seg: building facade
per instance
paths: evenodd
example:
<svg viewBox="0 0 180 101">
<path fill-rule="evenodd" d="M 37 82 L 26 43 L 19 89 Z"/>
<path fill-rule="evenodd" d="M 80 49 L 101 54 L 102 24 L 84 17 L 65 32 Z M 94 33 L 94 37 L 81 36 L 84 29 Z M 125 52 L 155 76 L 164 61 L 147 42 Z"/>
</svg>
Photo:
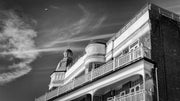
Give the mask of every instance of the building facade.
<svg viewBox="0 0 180 101">
<path fill-rule="evenodd" d="M 55 72 L 52 73 L 51 77 L 51 81 L 49 87 L 49 92 L 34 100 L 37 101 L 180 101 L 180 80 L 180 28 L 179 24 L 180 20 L 180 16 L 159 7 L 153 4 L 147 4 L 143 9 L 118 32 L 106 43 L 98 42 L 90 43 L 85 49 L 85 54 L 81 57 L 74 63 L 72 63 L 72 51 L 68 49 L 68 50 L 64 52 L 64 57 L 59 63 L 57 67 Z"/>
</svg>

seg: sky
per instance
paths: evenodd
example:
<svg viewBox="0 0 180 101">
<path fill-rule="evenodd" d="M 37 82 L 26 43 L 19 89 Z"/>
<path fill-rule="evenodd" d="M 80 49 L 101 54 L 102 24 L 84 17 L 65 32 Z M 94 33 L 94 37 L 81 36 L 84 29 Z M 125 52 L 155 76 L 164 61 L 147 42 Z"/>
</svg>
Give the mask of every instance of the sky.
<svg viewBox="0 0 180 101">
<path fill-rule="evenodd" d="M 94 40 L 100 39 L 106 41 L 119 31 L 121 27 L 125 24 L 148 2 L 153 3 L 178 14 L 180 14 L 180 0 L 112 0 L 46 0 L 0 0 L 0 101 L 34 101 L 35 98 L 40 96 L 48 91 L 48 85 L 50 81 L 50 75 L 55 69 L 58 63 L 62 58 L 63 54 L 61 53 L 65 50 L 69 48 L 73 50 L 74 56 L 75 61 L 84 51 L 85 46 L 90 42 Z"/>
</svg>

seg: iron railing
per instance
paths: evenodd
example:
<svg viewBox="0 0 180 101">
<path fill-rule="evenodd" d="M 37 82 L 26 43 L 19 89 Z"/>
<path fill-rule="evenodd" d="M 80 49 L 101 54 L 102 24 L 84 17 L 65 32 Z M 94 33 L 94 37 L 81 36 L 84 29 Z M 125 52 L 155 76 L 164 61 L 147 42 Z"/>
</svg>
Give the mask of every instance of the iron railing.
<svg viewBox="0 0 180 101">
<path fill-rule="evenodd" d="M 113 67 L 113 60 L 112 60 L 101 66 L 95 69 L 94 69 L 88 73 L 81 76 L 77 78 L 72 80 L 72 81 L 68 83 L 63 86 L 59 87 L 53 91 L 46 93 L 46 95 L 44 96 L 39 97 L 41 98 L 36 99 L 36 101 L 47 101 L 47 100 L 59 95 L 60 95 L 75 88 L 93 80 L 94 79 L 95 79 L 112 71 L 118 69 L 116 68 L 121 68 L 122 66 L 127 64 L 137 59 L 142 57 L 146 57 L 151 58 L 149 57 L 150 55 L 150 50 L 146 48 L 142 47 L 140 47 L 136 49 L 135 50 L 124 55 L 118 58 L 119 60 L 117 61 L 119 61 L 117 66 L 115 67 Z M 124 101 L 122 100 L 116 100 L 119 101 Z"/>
<path fill-rule="evenodd" d="M 123 95 L 124 96 L 117 95 L 113 97 L 108 98 L 108 100 L 106 101 L 146 101 L 145 98 L 146 100 L 146 95 L 147 95 L 146 91 L 142 90 L 135 92 Z"/>
</svg>

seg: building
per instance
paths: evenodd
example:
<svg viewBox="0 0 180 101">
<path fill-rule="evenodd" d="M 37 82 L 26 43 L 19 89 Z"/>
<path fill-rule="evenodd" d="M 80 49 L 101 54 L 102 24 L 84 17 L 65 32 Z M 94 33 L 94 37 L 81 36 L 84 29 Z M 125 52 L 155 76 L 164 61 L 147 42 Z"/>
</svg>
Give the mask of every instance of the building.
<svg viewBox="0 0 180 101">
<path fill-rule="evenodd" d="M 35 100 L 38 101 L 180 101 L 180 43 L 180 28 L 179 24 L 180 20 L 180 16 L 157 6 L 153 4 L 147 4 L 143 9 L 118 32 L 106 43 L 97 42 L 91 43 L 84 49 L 86 53 L 73 64 L 72 61 L 72 51 L 68 49 L 64 54 L 64 57 L 57 67 L 56 71 L 51 75 L 51 81 L 49 87 L 50 91 Z"/>
</svg>

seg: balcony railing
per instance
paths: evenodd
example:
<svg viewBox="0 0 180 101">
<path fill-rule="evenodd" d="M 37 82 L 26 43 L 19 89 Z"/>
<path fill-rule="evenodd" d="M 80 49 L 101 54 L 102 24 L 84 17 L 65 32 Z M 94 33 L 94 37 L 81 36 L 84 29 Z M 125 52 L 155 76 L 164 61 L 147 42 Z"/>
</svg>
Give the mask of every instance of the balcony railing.
<svg viewBox="0 0 180 101">
<path fill-rule="evenodd" d="M 148 99 L 147 95 L 148 96 L 149 96 L 147 92 L 146 94 L 146 91 L 142 90 L 137 92 L 127 94 L 123 96 L 117 95 L 113 97 L 108 98 L 108 100 L 106 101 L 147 101 L 144 99 Z M 147 100 L 150 101 L 152 100 Z"/>
<path fill-rule="evenodd" d="M 62 94 L 77 87 L 82 85 L 88 82 L 90 82 L 95 79 L 112 71 L 118 69 L 116 68 L 121 68 L 122 66 L 127 64 L 130 63 L 130 62 L 142 57 L 146 57 L 150 58 L 150 50 L 146 48 L 142 47 L 140 47 L 135 50 L 124 55 L 118 58 L 119 60 L 118 64 L 115 68 L 112 60 L 101 66 L 93 70 L 92 71 L 77 78 L 72 80 L 72 81 L 68 83 L 63 86 L 59 87 L 53 91 L 52 91 L 48 93 L 47 92 L 45 96 L 41 96 L 40 98 L 36 99 L 36 101 L 45 101 L 54 97 Z M 124 101 L 122 100 L 116 100 L 119 101 Z"/>
<path fill-rule="evenodd" d="M 124 65 L 130 63 L 130 62 L 135 60 L 141 57 L 144 57 L 151 58 L 150 50 L 148 48 L 144 47 L 140 47 L 136 49 L 135 50 L 128 53 L 124 55 L 119 57 L 120 58 L 115 58 L 118 60 L 115 62 L 118 62 L 116 67 L 114 68 L 119 68 Z"/>
<path fill-rule="evenodd" d="M 58 90 L 59 89 L 54 89 L 56 90 L 53 90 L 50 92 L 46 94 L 46 99 L 49 100 L 47 99 L 52 98 L 56 96 L 57 96 Z"/>
<path fill-rule="evenodd" d="M 88 75 L 83 75 L 81 76 L 75 80 L 74 81 L 74 86 L 76 87 L 81 85 L 85 83 L 86 81 L 86 76 Z"/>
<path fill-rule="evenodd" d="M 91 71 L 92 73 L 91 72 L 92 76 L 92 79 L 94 79 L 107 73 L 113 70 L 113 61 L 110 61 L 104 65 L 101 66 Z"/>
</svg>

